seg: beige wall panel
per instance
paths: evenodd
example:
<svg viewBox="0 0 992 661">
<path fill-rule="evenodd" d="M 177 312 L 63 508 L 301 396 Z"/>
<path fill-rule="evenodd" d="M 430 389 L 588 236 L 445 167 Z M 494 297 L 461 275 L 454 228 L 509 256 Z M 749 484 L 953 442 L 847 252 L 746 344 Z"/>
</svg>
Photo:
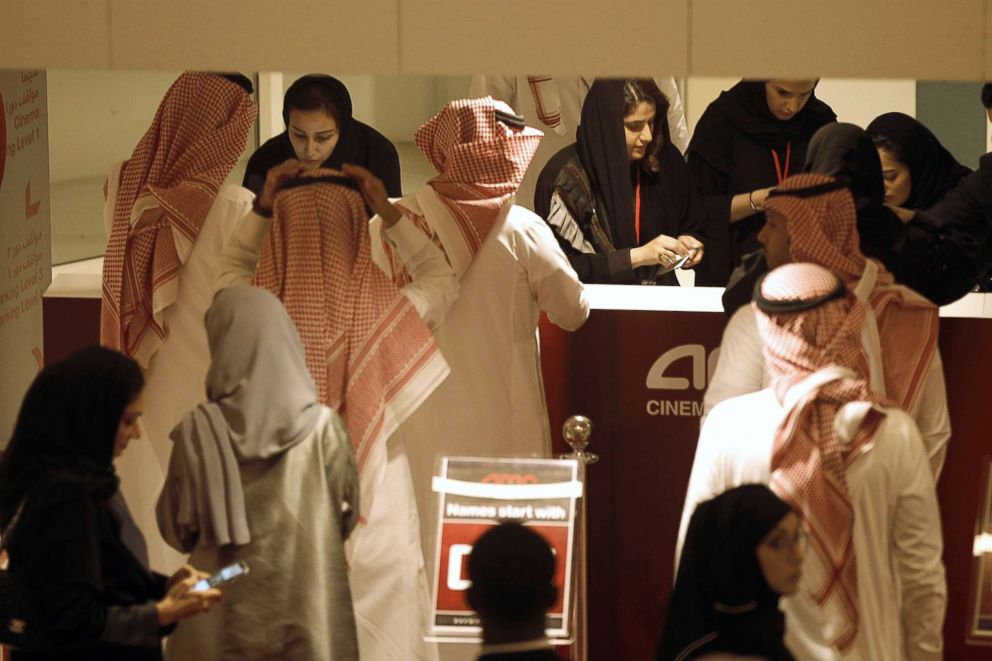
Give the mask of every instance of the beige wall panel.
<svg viewBox="0 0 992 661">
<path fill-rule="evenodd" d="M 837 0 L 831 3 L 820 0 L 692 0 L 690 72 L 694 75 L 767 77 L 816 75 L 855 78 L 980 79 L 983 74 L 984 45 L 986 20 L 984 0 L 905 1 L 901 0 Z"/>
<path fill-rule="evenodd" d="M 686 68 L 687 0 L 580 0 L 545 2 L 530 0 L 460 0 L 403 0 L 401 4 L 401 70 L 406 73 L 464 74 L 481 73 L 528 73 L 622 75 L 684 74 Z"/>
<path fill-rule="evenodd" d="M 986 81 L 992 80 L 992 0 L 985 0 L 986 4 L 985 49 L 984 74 L 983 79 Z"/>
<path fill-rule="evenodd" d="M 3 1 L 0 10 L 0 68 L 108 68 L 110 63 L 108 8 L 107 0 L 34 0 L 22 1 Z"/>
<path fill-rule="evenodd" d="M 395 73 L 398 67 L 397 44 L 397 0 L 280 0 L 274 3 L 251 0 L 111 0 L 112 67 L 127 69 L 169 69 L 173 68 L 307 71 L 322 70 L 343 73 Z"/>
</svg>

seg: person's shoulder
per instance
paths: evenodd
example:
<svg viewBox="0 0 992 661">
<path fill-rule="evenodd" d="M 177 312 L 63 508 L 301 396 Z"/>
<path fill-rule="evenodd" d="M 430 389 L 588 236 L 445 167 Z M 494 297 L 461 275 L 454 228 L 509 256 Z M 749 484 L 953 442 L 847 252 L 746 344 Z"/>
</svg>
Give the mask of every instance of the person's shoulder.
<svg viewBox="0 0 992 661">
<path fill-rule="evenodd" d="M 243 186 L 232 184 L 225 184 L 219 189 L 216 200 L 223 203 L 239 205 L 246 205 L 250 206 L 255 196 L 252 192 Z"/>
<path fill-rule="evenodd" d="M 578 161 L 578 154 L 577 143 L 573 143 L 560 149 L 550 158 L 542 169 L 540 177 L 546 179 L 549 177 L 557 178 L 558 175 L 570 161 Z"/>
<path fill-rule="evenodd" d="M 720 402 L 713 407 L 706 419 L 706 425 L 715 425 L 723 423 L 742 427 L 750 421 L 767 418 L 771 412 L 776 412 L 781 409 L 773 389 L 767 388 L 761 390 L 729 398 Z"/>
<path fill-rule="evenodd" d="M 364 133 L 369 143 L 370 147 L 384 151 L 390 152 L 398 158 L 398 152 L 396 146 L 388 138 L 375 128 L 356 119 L 352 119 L 353 125 Z"/>
<path fill-rule="evenodd" d="M 282 152 L 285 152 L 286 136 L 286 132 L 284 131 L 269 139 L 257 148 L 252 154 L 249 159 L 249 165 L 256 162 L 272 158 Z"/>
</svg>

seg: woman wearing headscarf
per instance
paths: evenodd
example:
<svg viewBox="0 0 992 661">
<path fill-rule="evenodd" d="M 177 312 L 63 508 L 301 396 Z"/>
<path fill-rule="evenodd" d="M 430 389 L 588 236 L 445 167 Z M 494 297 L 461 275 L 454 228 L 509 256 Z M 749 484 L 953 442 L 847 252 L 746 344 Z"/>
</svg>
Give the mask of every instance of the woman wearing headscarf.
<svg viewBox="0 0 992 661">
<path fill-rule="evenodd" d="M 925 125 L 914 118 L 899 112 L 891 112 L 880 115 L 869 124 L 866 130 L 878 150 L 885 189 L 884 204 L 907 209 L 926 210 L 935 205 L 966 176 L 971 173 L 970 169 L 960 164 Z"/>
<path fill-rule="evenodd" d="M 657 652 L 657 661 L 681 661 L 716 658 L 722 654 L 774 661 L 792 661 L 793 657 L 784 645 L 785 617 L 778 606 L 780 597 L 791 595 L 798 590 L 805 543 L 801 516 L 763 484 L 746 484 L 728 490 L 696 506 L 691 518 L 683 547 L 675 585 L 668 608 L 668 618 Z"/>
<path fill-rule="evenodd" d="M 354 118 L 350 94 L 342 82 L 328 75 L 310 74 L 297 79 L 287 90 L 284 98 L 283 115 L 286 131 L 268 140 L 249 159 L 245 173 L 243 186 L 257 195 L 261 193 L 269 170 L 289 159 L 297 159 L 308 169 L 322 168 L 339 169 L 346 163 L 362 166 L 383 182 L 389 196 L 398 197 L 402 194 L 399 157 L 395 146 L 378 131 Z"/>
<path fill-rule="evenodd" d="M 807 147 L 812 136 L 819 128 L 836 120 L 836 116 L 829 106 L 815 96 L 816 79 L 802 80 L 742 80 L 710 104 L 697 123 L 688 149 L 687 160 L 691 176 L 702 202 L 708 253 L 707 260 L 697 272 L 697 285 L 726 287 L 732 270 L 742 264 L 745 256 L 759 250 L 757 235 L 764 221 L 763 206 L 769 191 L 791 174 L 799 171 L 806 158 Z"/>
<path fill-rule="evenodd" d="M 241 560 L 251 568 L 249 576 L 225 588 L 226 603 L 215 613 L 178 628 L 168 646 L 169 659 L 211 658 L 328 660 L 357 659 L 357 641 L 343 544 L 357 524 L 359 498 L 356 469 L 347 431 L 339 415 L 318 401 L 316 386 L 308 371 L 298 331 L 277 298 L 263 289 L 242 285 L 218 292 L 205 318 L 212 359 L 206 381 L 209 400 L 187 414 L 172 433 L 173 448 L 166 482 L 158 503 L 158 521 L 165 539 L 181 552 L 192 552 L 191 561 L 212 571 Z"/>
<path fill-rule="evenodd" d="M 224 183 L 243 151 L 257 112 L 250 95 L 251 83 L 243 76 L 186 72 L 167 91 L 152 122 L 127 161 L 112 166 L 107 178 L 104 217 L 109 240 L 104 261 L 101 344 L 124 351 L 145 367 L 148 404 L 143 421 L 148 440 L 123 457 L 117 468 L 127 477 L 122 488 L 148 541 L 153 566 L 170 567 L 181 565 L 181 558 L 161 540 L 154 519 L 154 505 L 167 465 L 170 446 L 167 435 L 187 410 L 204 400 L 203 383 L 210 356 L 202 320 L 214 293 L 218 259 L 225 242 L 251 207 L 251 195 L 241 187 Z"/>
<path fill-rule="evenodd" d="M 639 284 L 678 284 L 672 269 L 686 257 L 685 267 L 694 267 L 703 259 L 703 233 L 696 200 L 680 151 L 671 143 L 666 115 L 668 102 L 652 80 L 643 79 L 602 79 L 595 81 L 584 101 L 575 144 L 556 153 L 539 175 L 535 197 L 535 211 L 548 222 L 581 281 L 589 283 Z"/>
<path fill-rule="evenodd" d="M 161 660 L 161 640 L 177 621 L 203 612 L 220 598 L 219 590 L 197 591 L 190 588 L 207 575 L 187 565 L 170 577 L 149 570 L 146 546 L 121 494 L 113 462 L 141 432 L 143 377 L 138 365 L 124 355 L 102 347 L 90 347 L 48 366 L 36 377 L 25 396 L 12 435 L 0 465 L 0 521 L 12 579 L 31 594 L 40 621 L 28 622 L 45 633 L 47 649 L 11 651 L 11 660 Z"/>
<path fill-rule="evenodd" d="M 885 187 L 878 150 L 866 132 L 853 124 L 835 123 L 820 129 L 811 141 L 804 171 L 846 180 L 855 201 L 860 247 L 864 255 L 879 260 L 898 282 L 915 290 L 936 304 L 943 305 L 958 299 L 972 289 L 986 270 L 984 246 L 988 233 L 983 220 L 979 216 L 961 210 L 972 205 L 958 201 L 969 195 L 964 189 L 949 195 L 934 210 L 907 215 L 906 222 L 891 208 L 885 205 Z M 982 175 L 975 173 L 962 181 L 979 181 Z"/>
</svg>

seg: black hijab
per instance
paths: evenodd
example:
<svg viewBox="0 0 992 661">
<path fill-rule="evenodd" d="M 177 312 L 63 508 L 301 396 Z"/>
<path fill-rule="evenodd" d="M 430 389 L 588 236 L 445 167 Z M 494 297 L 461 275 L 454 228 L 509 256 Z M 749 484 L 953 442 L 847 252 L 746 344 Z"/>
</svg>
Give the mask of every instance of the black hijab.
<svg viewBox="0 0 992 661">
<path fill-rule="evenodd" d="M 688 150 L 696 152 L 714 168 L 727 173 L 732 166 L 728 159 L 729 131 L 735 130 L 745 135 L 755 143 L 777 151 L 784 149 L 788 143 L 805 141 L 821 127 L 836 120 L 836 115 L 829 106 L 817 98 L 814 89 L 804 107 L 789 120 L 777 119 L 768 107 L 764 80 L 742 80 L 719 96 L 710 106 L 724 122 L 713 122 L 704 131 L 695 130 Z"/>
<path fill-rule="evenodd" d="M 118 482 L 113 465 L 113 452 L 118 426 L 124 409 L 140 392 L 144 383 L 142 372 L 134 361 L 120 353 L 101 347 L 89 347 L 47 367 L 35 378 L 24 397 L 11 439 L 0 463 L 0 525 L 6 526 L 28 490 L 47 477 L 56 476 L 71 478 L 82 482 L 89 493 L 103 500 L 109 499 L 117 490 Z"/>
<path fill-rule="evenodd" d="M 968 182 L 979 184 L 976 188 L 992 190 L 992 185 L 984 187 L 978 172 L 966 177 L 961 185 L 931 211 L 918 212 L 910 223 L 903 223 L 893 211 L 884 205 L 884 185 L 877 148 L 864 130 L 854 125 L 837 123 L 825 126 L 816 133 L 810 143 L 805 171 L 847 178 L 856 203 L 857 223 L 861 250 L 865 256 L 878 259 L 898 282 L 912 288 L 938 305 L 950 303 L 967 293 L 980 278 L 988 261 L 984 251 L 986 222 L 961 209 L 969 207 L 961 201 L 970 197 Z M 981 227 L 982 236 L 975 236 L 975 227 Z"/>
<path fill-rule="evenodd" d="M 803 171 L 847 179 L 850 183 L 850 189 L 855 200 L 859 220 L 865 215 L 878 215 L 884 207 L 885 190 L 881 172 L 881 163 L 875 145 L 865 131 L 856 125 L 847 123 L 832 123 L 817 131 L 810 142 Z"/>
<path fill-rule="evenodd" d="M 583 102 L 581 121 L 576 133 L 578 155 L 597 197 L 597 207 L 605 212 L 606 220 L 613 235 L 614 247 L 618 249 L 636 247 L 634 188 L 633 173 L 627 154 L 624 127 L 624 79 L 596 79 Z M 681 154 L 671 141 L 666 113 L 659 108 L 655 118 L 654 133 L 665 137 L 657 155 L 659 170 L 651 172 L 648 153 L 638 163 L 641 193 L 641 245 L 663 233 L 672 236 L 694 232 L 683 226 L 690 206 L 688 173 Z"/>
<path fill-rule="evenodd" d="M 894 145 L 897 153 L 892 154 L 910 169 L 911 181 L 911 192 L 903 207 L 911 209 L 928 209 L 941 199 L 972 171 L 958 162 L 926 126 L 914 118 L 899 112 L 890 112 L 879 116 L 868 125 L 867 132 L 872 139 L 883 138 Z"/>
<path fill-rule="evenodd" d="M 778 607 L 779 596 L 768 587 L 757 559 L 756 550 L 762 540 L 792 509 L 764 485 L 750 484 L 734 488 L 698 505 L 690 520 L 673 593 L 668 612 L 668 619 L 657 653 L 658 661 L 689 659 L 718 651 L 757 656 L 774 661 L 793 660 L 783 641 L 785 626 L 784 616 Z"/>
<path fill-rule="evenodd" d="M 298 79 L 288 88 L 284 99 L 283 118 L 287 128 L 289 123 L 289 109 L 285 99 L 308 85 L 320 85 L 329 92 L 339 113 L 339 139 L 334 149 L 320 167 L 340 170 L 344 163 L 359 165 L 368 169 L 384 183 L 389 196 L 398 197 L 402 195 L 398 152 L 393 144 L 378 131 L 354 118 L 351 97 L 345 85 L 336 78 L 322 74 L 309 74 Z M 242 185 L 256 194 L 260 193 L 269 169 L 296 156 L 287 130 L 267 141 L 250 157 Z"/>
</svg>

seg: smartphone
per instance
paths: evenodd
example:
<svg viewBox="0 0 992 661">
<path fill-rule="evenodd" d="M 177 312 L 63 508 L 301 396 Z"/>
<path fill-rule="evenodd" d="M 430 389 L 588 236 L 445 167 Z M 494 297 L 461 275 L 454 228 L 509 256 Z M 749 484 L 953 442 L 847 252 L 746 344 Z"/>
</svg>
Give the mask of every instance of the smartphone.
<svg viewBox="0 0 992 661">
<path fill-rule="evenodd" d="M 224 567 L 207 579 L 200 580 L 193 588 L 193 590 L 204 591 L 224 584 L 241 577 L 249 573 L 249 566 L 243 561 L 238 562 Z"/>
</svg>

